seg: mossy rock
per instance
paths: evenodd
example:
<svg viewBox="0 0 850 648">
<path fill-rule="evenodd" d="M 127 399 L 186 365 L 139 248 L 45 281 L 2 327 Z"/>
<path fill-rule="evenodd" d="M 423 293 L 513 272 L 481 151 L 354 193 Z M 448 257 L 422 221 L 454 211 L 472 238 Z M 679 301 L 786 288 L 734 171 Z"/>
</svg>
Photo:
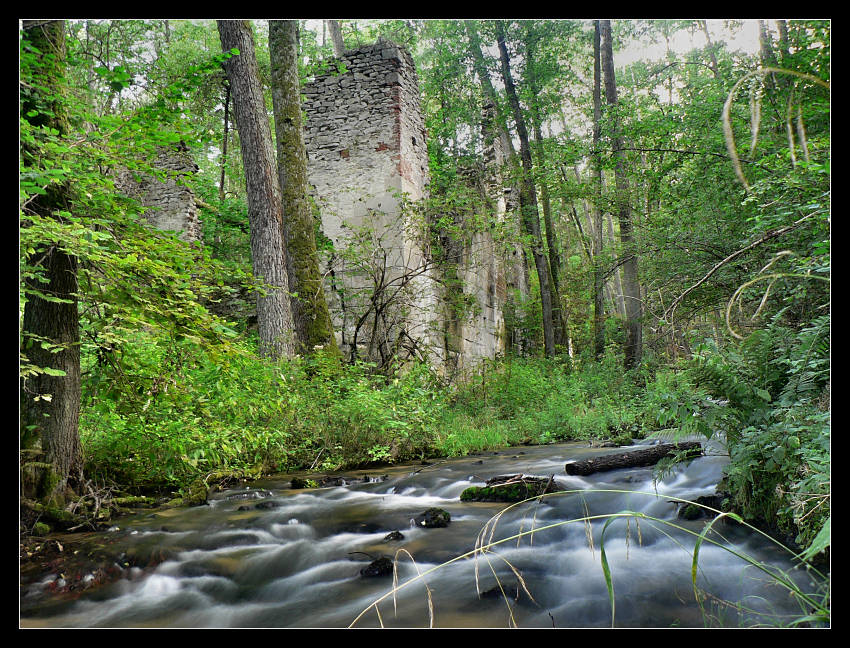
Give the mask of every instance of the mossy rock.
<svg viewBox="0 0 850 648">
<path fill-rule="evenodd" d="M 678 518 L 688 520 L 694 520 L 702 518 L 713 518 L 717 514 L 708 509 L 704 508 L 705 506 L 722 511 L 728 510 L 728 494 L 720 492 L 713 495 L 702 496 L 695 499 L 692 503 L 688 503 L 680 508 L 677 515 Z"/>
<path fill-rule="evenodd" d="M 436 528 L 447 527 L 451 520 L 450 514 L 445 510 L 438 508 L 430 508 L 415 518 L 415 525 L 427 528 Z"/>
<path fill-rule="evenodd" d="M 466 489 L 460 494 L 460 500 L 467 502 L 518 502 L 545 494 L 562 490 L 556 484 L 553 477 L 543 478 L 520 475 L 509 475 L 497 477 L 487 481 L 484 487 L 473 486 Z"/>
<path fill-rule="evenodd" d="M 298 477 L 292 477 L 290 488 L 295 489 L 318 488 L 319 484 L 316 480 L 310 479 L 306 479 Z"/>
<path fill-rule="evenodd" d="M 208 498 L 211 491 L 207 484 L 207 480 L 203 478 L 198 478 L 186 485 L 183 485 L 180 489 L 180 495 L 163 503 L 162 506 L 166 508 L 172 508 L 184 506 L 196 506 L 208 504 Z"/>
<path fill-rule="evenodd" d="M 36 536 L 47 536 L 51 531 L 51 527 L 47 524 L 43 522 L 36 522 L 33 526 L 32 530 L 32 534 Z"/>
</svg>

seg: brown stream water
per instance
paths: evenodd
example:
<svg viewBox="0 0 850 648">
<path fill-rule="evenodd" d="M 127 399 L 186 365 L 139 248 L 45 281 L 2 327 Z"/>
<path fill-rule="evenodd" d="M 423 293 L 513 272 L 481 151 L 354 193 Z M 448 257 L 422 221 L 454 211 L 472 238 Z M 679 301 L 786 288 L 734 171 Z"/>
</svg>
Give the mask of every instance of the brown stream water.
<svg viewBox="0 0 850 648">
<path fill-rule="evenodd" d="M 52 574 L 21 588 L 21 627 L 300 628 L 359 627 L 444 627 L 465 628 L 518 627 L 565 628 L 612 627 L 612 610 L 602 564 L 602 547 L 611 570 L 615 627 L 730 627 L 781 624 L 802 613 L 804 607 L 769 575 L 735 554 L 746 554 L 767 569 L 788 573 L 807 593 L 823 585 L 810 571 L 795 566 L 788 553 L 767 539 L 735 523 L 715 525 L 699 549 L 697 585 L 704 600 L 698 605 L 690 575 L 696 538 L 709 521 L 678 519 L 675 498 L 691 499 L 713 493 L 728 458 L 712 450 L 656 483 L 651 468 L 622 469 L 584 477 L 566 476 L 565 462 L 613 451 L 572 443 L 481 453 L 475 456 L 347 474 L 353 476 L 371 475 L 373 481 L 328 488 L 291 490 L 289 474 L 212 495 L 208 506 L 141 514 L 121 521 L 117 530 L 100 535 L 129 555 L 161 554 L 168 558 L 148 570 L 128 566 L 125 577 L 71 599 L 50 594 L 60 575 Z M 464 503 L 458 499 L 463 490 L 495 476 L 518 473 L 554 477 L 568 491 L 505 510 L 495 525 L 488 522 L 508 505 L 495 503 Z M 381 555 L 397 559 L 399 591 L 370 606 L 393 590 L 393 575 L 366 579 L 359 571 Z M 450 512 L 451 522 L 446 528 L 424 528 L 413 523 L 416 516 L 433 506 Z M 485 524 L 487 540 L 496 543 L 487 553 L 460 557 L 473 550 Z M 609 515 L 633 511 L 648 517 L 597 518 L 587 527 L 580 517 Z M 404 534 L 401 540 L 385 539 L 394 529 Z M 526 588 L 517 599 L 517 572 Z M 534 528 L 534 534 L 503 540 Z"/>
</svg>

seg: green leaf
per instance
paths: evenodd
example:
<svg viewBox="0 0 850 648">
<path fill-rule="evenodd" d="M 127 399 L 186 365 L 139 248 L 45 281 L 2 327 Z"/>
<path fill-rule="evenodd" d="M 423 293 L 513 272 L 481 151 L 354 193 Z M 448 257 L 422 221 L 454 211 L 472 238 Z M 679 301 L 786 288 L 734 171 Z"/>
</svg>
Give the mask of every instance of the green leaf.
<svg viewBox="0 0 850 648">
<path fill-rule="evenodd" d="M 830 532 L 831 522 L 831 515 L 826 521 L 821 529 L 813 540 L 811 544 L 799 557 L 806 562 L 830 546 L 831 530 Z"/>
</svg>

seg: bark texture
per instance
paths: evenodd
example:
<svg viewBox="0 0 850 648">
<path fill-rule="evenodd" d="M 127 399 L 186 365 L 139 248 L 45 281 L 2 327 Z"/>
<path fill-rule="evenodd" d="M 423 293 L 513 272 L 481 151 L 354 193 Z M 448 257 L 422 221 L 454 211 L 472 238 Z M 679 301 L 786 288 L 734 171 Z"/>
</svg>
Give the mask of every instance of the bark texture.
<svg viewBox="0 0 850 648">
<path fill-rule="evenodd" d="M 619 132 L 619 121 L 617 115 L 618 106 L 616 84 L 614 72 L 611 24 L 609 20 L 602 20 L 601 25 L 601 48 L 606 98 L 607 103 L 612 113 L 612 146 L 615 163 L 615 182 L 622 253 L 626 258 L 622 265 L 623 273 L 623 288 L 626 316 L 625 369 L 630 369 L 636 366 L 640 361 L 642 353 L 642 303 L 640 291 L 638 271 L 638 262 L 629 197 L 629 183 L 626 174 L 626 160 L 624 152 L 623 139 Z"/>
<path fill-rule="evenodd" d="M 594 57 L 593 97 L 593 128 L 592 133 L 593 147 L 593 172 L 595 180 L 594 189 L 595 197 L 593 209 L 593 284 L 594 306 L 594 353 L 597 360 L 601 359 L 604 354 L 604 313 L 603 290 L 604 283 L 601 256 L 603 246 L 602 211 L 602 166 L 600 145 L 601 135 L 601 40 L 600 23 L 597 19 L 594 23 L 593 53 Z"/>
<path fill-rule="evenodd" d="M 245 175 L 253 271 L 256 278 L 267 287 L 257 294 L 257 312 L 261 355 L 273 358 L 294 355 L 294 337 L 281 217 L 281 194 L 269 124 L 262 89 L 260 84 L 251 28 L 247 21 L 219 20 L 218 26 L 222 47 L 225 53 L 236 47 L 240 52 L 226 61 L 224 65 L 230 83 L 235 119 L 239 137 Z"/>
<path fill-rule="evenodd" d="M 284 239 L 287 251 L 287 271 L 290 291 L 294 294 L 291 305 L 297 352 L 311 354 L 317 346 L 338 353 L 319 268 L 315 236 L 315 224 L 308 199 L 307 162 L 302 122 L 298 70 L 298 20 L 270 20 L 269 25 L 269 41 L 272 95 L 276 132 L 278 175 L 282 198 L 282 218 Z"/>
<path fill-rule="evenodd" d="M 674 444 L 662 444 L 643 449 L 629 451 L 624 453 L 620 452 L 602 455 L 589 459 L 572 462 L 565 464 L 565 472 L 569 475 L 585 476 L 590 474 L 624 468 L 649 466 L 658 463 L 661 459 L 679 452 L 686 451 L 688 457 L 696 457 L 702 453 L 702 445 L 698 442 L 682 442 Z"/>
<path fill-rule="evenodd" d="M 504 27 L 501 22 L 497 22 L 497 43 L 500 54 L 502 74 L 508 99 L 512 109 L 520 142 L 520 157 L 522 166 L 520 200 L 523 227 L 526 233 L 531 239 L 531 249 L 539 281 L 542 311 L 544 344 L 545 354 L 550 357 L 556 354 L 553 313 L 553 303 L 548 263 L 544 251 L 539 219 L 538 206 L 533 176 L 533 168 L 527 128 L 518 99 L 510 68 L 510 60 L 506 45 Z"/>
<path fill-rule="evenodd" d="M 345 48 L 340 24 L 339 20 L 326 19 L 329 34 L 332 42 L 335 57 L 341 57 L 345 52 Z"/>
<path fill-rule="evenodd" d="M 23 496 L 41 499 L 61 498 L 82 476 L 82 459 L 78 428 L 81 388 L 79 334 L 77 259 L 63 250 L 57 243 L 36 250 L 31 261 L 43 266 L 48 284 L 28 279 L 26 288 L 59 300 L 45 299 L 31 292 L 27 296 L 23 320 L 23 352 L 35 366 L 63 370 L 64 376 L 41 374 L 22 380 L 20 395 L 21 449 L 42 453 L 35 457 L 43 466 L 37 469 L 26 468 L 22 481 Z M 27 117 L 34 126 L 54 128 L 62 136 L 68 132 L 67 109 L 63 100 L 65 47 L 64 21 L 41 21 L 23 22 L 24 35 L 40 52 L 41 90 L 22 102 L 20 114 L 25 115 L 34 109 L 42 109 L 33 117 Z M 57 211 L 69 211 L 69 185 L 63 183 L 47 185 L 46 193 L 35 198 L 28 207 L 42 218 L 62 219 Z M 48 351 L 42 347 L 41 340 L 59 346 L 59 351 Z M 22 151 L 25 160 L 34 154 L 25 147 Z M 52 115 L 44 111 L 45 103 Z"/>
<path fill-rule="evenodd" d="M 557 235 L 553 221 L 544 147 L 539 102 L 537 97 L 540 91 L 538 80 L 535 73 L 534 58 L 537 39 L 529 33 L 526 40 L 526 72 L 531 92 L 531 118 L 538 172 L 537 184 L 540 188 L 540 199 L 543 216 L 552 292 L 552 310 L 555 344 L 563 348 L 568 347 L 567 311 L 562 308 L 560 282 L 561 260 Z"/>
</svg>

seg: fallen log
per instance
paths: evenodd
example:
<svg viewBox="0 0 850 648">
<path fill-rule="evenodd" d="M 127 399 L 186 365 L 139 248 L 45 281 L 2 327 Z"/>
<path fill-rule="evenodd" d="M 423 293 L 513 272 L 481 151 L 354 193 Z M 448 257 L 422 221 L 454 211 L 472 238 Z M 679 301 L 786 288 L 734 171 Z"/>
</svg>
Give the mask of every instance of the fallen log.
<svg viewBox="0 0 850 648">
<path fill-rule="evenodd" d="M 681 442 L 672 444 L 659 444 L 642 449 L 619 453 L 607 454 L 565 464 L 565 472 L 569 475 L 576 475 L 583 476 L 598 472 L 607 471 L 623 468 L 649 466 L 658 463 L 662 458 L 673 455 L 684 450 L 688 459 L 702 454 L 702 445 L 698 442 Z"/>
</svg>

